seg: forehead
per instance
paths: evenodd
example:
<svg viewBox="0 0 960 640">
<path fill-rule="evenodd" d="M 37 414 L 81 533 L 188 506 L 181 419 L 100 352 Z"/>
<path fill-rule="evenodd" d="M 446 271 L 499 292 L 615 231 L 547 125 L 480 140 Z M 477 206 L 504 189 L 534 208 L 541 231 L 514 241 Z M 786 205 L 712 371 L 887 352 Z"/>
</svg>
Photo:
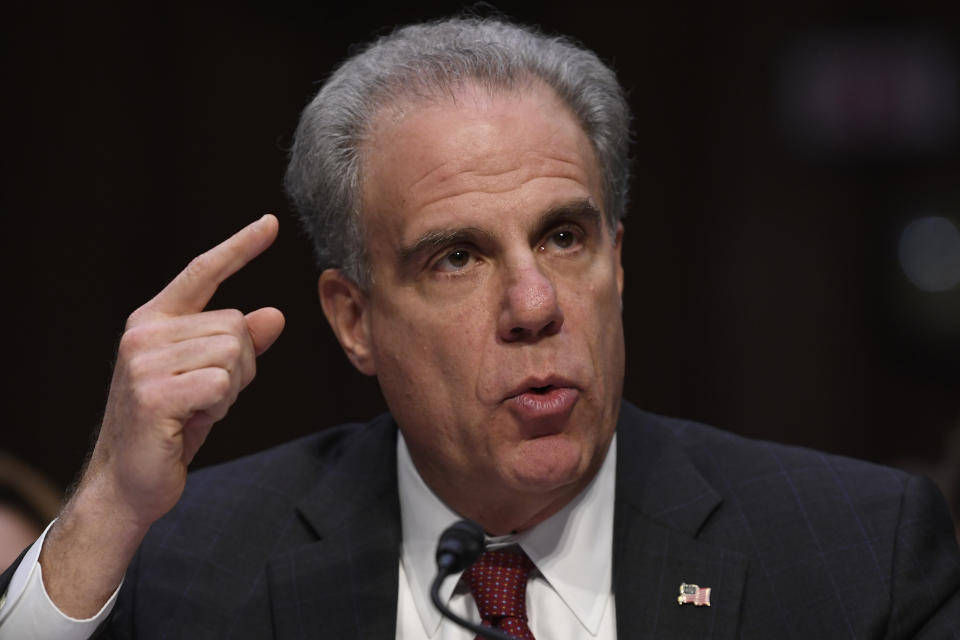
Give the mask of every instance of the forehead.
<svg viewBox="0 0 960 640">
<path fill-rule="evenodd" d="M 538 180 L 551 180 L 559 199 L 564 187 L 580 192 L 569 197 L 592 198 L 599 204 L 599 171 L 591 143 L 568 107 L 547 86 L 536 84 L 516 90 L 492 90 L 470 85 L 436 100 L 406 99 L 381 110 L 363 148 L 363 213 L 366 223 L 393 226 L 410 222 L 420 214 L 442 211 L 451 217 L 472 206 L 494 207 L 532 195 Z"/>
</svg>

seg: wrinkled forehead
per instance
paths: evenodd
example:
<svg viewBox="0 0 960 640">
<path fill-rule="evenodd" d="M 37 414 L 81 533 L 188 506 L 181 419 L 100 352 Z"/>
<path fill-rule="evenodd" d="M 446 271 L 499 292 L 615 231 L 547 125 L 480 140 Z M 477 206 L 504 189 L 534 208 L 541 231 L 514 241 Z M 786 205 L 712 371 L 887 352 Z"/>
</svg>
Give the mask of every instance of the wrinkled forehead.
<svg viewBox="0 0 960 640">
<path fill-rule="evenodd" d="M 581 153 L 590 160 L 591 172 L 599 177 L 600 169 L 592 142 L 573 112 L 552 87 L 537 78 L 528 77 L 524 82 L 516 81 L 507 86 L 476 80 L 465 81 L 442 89 L 401 91 L 390 100 L 377 107 L 358 145 L 360 192 L 363 196 L 361 203 L 361 213 L 370 207 L 372 197 L 382 185 L 375 182 L 381 174 L 373 169 L 385 157 L 392 157 L 396 170 L 403 170 L 406 163 L 415 163 L 429 152 L 448 150 L 451 158 L 460 155 L 464 157 L 484 151 L 476 146 L 476 141 L 483 136 L 472 136 L 470 126 L 449 126 L 458 122 L 466 125 L 478 114 L 498 112 L 511 118 L 513 106 L 534 99 L 544 106 L 535 116 L 526 115 L 532 128 L 548 122 L 557 129 L 572 130 L 582 143 Z M 412 140 L 397 134 L 414 122 L 421 134 Z M 548 137 L 543 140 L 543 151 L 547 151 L 555 141 Z M 421 126 L 428 116 L 436 127 Z"/>
<path fill-rule="evenodd" d="M 596 155 L 582 127 L 551 89 L 536 87 L 524 91 L 491 93 L 484 90 L 465 91 L 450 99 L 409 104 L 396 109 L 378 123 L 367 144 L 361 211 L 362 231 L 370 269 L 390 264 L 421 239 L 471 229 L 502 241 L 530 234 L 548 212 L 577 203 L 590 203 L 591 210 L 603 211 L 602 185 Z"/>
</svg>

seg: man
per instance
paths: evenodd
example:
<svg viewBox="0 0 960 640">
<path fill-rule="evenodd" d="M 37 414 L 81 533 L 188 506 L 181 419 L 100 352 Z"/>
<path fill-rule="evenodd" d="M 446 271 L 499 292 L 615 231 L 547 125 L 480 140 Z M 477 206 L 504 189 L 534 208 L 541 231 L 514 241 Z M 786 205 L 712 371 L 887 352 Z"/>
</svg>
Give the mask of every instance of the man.
<svg viewBox="0 0 960 640">
<path fill-rule="evenodd" d="M 101 434 L 75 495 L 45 537 L 26 554 L 9 583 L 0 634 L 37 633 L 41 623 L 65 637 L 86 637 L 98 624 L 107 637 L 468 638 L 472 636 L 441 620 L 426 598 L 438 532 L 462 516 L 481 523 L 504 561 L 529 570 L 524 611 L 507 615 L 525 637 L 947 637 L 960 634 L 960 562 L 937 495 L 926 482 L 861 463 L 737 438 L 697 425 L 651 416 L 622 401 L 623 355 L 621 246 L 626 195 L 627 107 L 613 75 L 591 52 L 499 21 L 452 20 L 402 29 L 349 60 L 332 76 L 302 116 L 287 177 L 287 188 L 310 229 L 324 267 L 318 287 L 323 309 L 348 357 L 360 371 L 377 377 L 392 413 L 365 425 L 346 425 L 234 463 L 185 476 L 191 457 L 254 374 L 255 358 L 279 336 L 284 319 L 276 309 L 203 311 L 217 285 L 270 245 L 278 221 L 268 215 L 194 261 L 158 295 L 131 316 L 123 337 Z M 441 595 L 461 615 L 499 625 L 479 610 L 485 597 L 472 570 L 462 581 L 448 580 Z"/>
</svg>

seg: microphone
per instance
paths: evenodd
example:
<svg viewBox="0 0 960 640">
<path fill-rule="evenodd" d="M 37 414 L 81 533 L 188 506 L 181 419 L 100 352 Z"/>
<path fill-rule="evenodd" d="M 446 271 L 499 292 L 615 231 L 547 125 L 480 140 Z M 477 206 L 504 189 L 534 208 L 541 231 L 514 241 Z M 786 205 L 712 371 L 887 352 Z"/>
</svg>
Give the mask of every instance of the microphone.
<svg viewBox="0 0 960 640">
<path fill-rule="evenodd" d="M 464 519 L 457 522 L 449 527 L 441 534 L 436 551 L 436 559 L 438 570 L 446 571 L 446 575 L 456 573 L 465 569 L 474 563 L 485 550 L 484 532 L 480 526 L 473 521 Z"/>
<path fill-rule="evenodd" d="M 485 549 L 484 531 L 476 522 L 464 519 L 453 524 L 441 534 L 436 550 L 437 574 L 432 584 L 430 593 L 432 602 L 444 617 L 484 638 L 492 640 L 518 640 L 515 636 L 499 630 L 470 622 L 453 613 L 442 601 L 439 595 L 439 590 L 444 580 L 450 575 L 466 569 L 476 561 Z"/>
</svg>

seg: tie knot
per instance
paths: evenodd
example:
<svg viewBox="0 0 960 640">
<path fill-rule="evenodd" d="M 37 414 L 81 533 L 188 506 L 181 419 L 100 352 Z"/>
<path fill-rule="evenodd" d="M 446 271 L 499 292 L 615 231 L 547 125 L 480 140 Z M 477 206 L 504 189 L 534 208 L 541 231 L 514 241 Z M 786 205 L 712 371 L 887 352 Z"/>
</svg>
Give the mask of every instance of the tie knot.
<svg viewBox="0 0 960 640">
<path fill-rule="evenodd" d="M 484 552 L 476 562 L 464 572 L 463 579 L 469 588 L 484 622 L 496 627 L 501 625 L 501 619 L 507 617 L 527 621 L 525 596 L 528 577 L 534 566 L 531 560 L 521 551 L 498 550 Z"/>
</svg>

